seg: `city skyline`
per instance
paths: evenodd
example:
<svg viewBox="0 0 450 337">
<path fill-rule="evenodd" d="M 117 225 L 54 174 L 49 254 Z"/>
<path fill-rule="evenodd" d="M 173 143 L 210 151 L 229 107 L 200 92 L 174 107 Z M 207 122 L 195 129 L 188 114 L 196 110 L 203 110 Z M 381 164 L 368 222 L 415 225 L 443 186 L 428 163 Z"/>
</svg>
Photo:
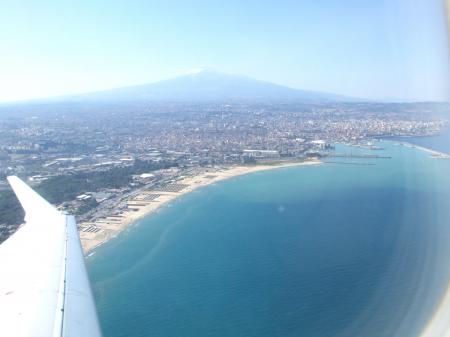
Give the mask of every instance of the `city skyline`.
<svg viewBox="0 0 450 337">
<path fill-rule="evenodd" d="M 375 4 L 358 1 L 341 2 L 328 0 L 325 7 L 311 1 L 274 3 L 238 2 L 234 1 L 226 3 L 197 1 L 188 5 L 180 1 L 163 4 L 135 1 L 125 5 L 102 2 L 91 3 L 61 4 L 51 1 L 35 4 L 31 2 L 6 2 L 8 9 L 0 14 L 2 44 L 0 58 L 0 102 L 50 97 L 98 91 L 138 84 L 151 83 L 181 75 L 195 68 L 212 68 L 227 73 L 236 73 L 298 89 L 321 91 L 374 100 L 417 101 L 449 101 L 449 80 L 448 45 L 445 23 L 445 13 L 442 1 L 406 0 L 382 1 Z"/>
</svg>

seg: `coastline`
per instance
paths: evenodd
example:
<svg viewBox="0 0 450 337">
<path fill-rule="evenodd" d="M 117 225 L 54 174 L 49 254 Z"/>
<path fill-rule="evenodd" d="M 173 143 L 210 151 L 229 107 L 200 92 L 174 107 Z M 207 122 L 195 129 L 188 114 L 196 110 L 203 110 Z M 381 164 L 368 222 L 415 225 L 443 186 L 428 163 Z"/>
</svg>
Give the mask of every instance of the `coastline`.
<svg viewBox="0 0 450 337">
<path fill-rule="evenodd" d="M 200 174 L 187 177 L 181 177 L 176 183 L 177 188 L 171 191 L 162 189 L 147 190 L 145 189 L 140 190 L 132 199 L 127 201 L 127 209 L 119 215 L 112 215 L 94 222 L 85 222 L 78 224 L 81 229 L 79 234 L 83 250 L 85 255 L 91 255 L 95 253 L 94 250 L 137 222 L 139 220 L 158 211 L 163 206 L 181 196 L 191 192 L 199 188 L 207 186 L 223 180 L 247 174 L 263 171 L 289 167 L 313 165 L 321 164 L 322 162 L 318 160 L 311 160 L 302 162 L 289 162 L 277 164 L 260 164 L 252 166 L 233 166 L 228 168 L 214 169 L 206 170 Z"/>
</svg>

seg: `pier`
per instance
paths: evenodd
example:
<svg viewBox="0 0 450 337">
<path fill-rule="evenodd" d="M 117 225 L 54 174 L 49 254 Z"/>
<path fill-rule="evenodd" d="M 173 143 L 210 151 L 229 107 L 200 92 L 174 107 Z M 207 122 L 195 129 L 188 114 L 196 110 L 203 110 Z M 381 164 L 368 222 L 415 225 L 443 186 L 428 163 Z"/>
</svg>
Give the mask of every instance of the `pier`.
<svg viewBox="0 0 450 337">
<path fill-rule="evenodd" d="M 380 159 L 390 159 L 393 157 L 389 156 L 385 156 L 373 154 L 353 154 L 337 153 L 333 153 L 335 154 L 330 154 L 325 156 L 325 157 L 334 158 L 361 158 Z"/>
<path fill-rule="evenodd" d="M 335 161 L 323 161 L 324 164 L 337 164 L 348 165 L 365 166 L 373 166 L 377 164 L 373 163 L 357 162 L 353 162 Z"/>
</svg>

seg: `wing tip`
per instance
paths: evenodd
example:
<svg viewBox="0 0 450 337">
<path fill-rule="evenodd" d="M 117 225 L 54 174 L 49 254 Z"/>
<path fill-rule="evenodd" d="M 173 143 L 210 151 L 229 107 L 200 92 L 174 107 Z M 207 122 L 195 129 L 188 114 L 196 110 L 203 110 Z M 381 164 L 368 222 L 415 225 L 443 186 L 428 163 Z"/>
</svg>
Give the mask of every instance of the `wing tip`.
<svg viewBox="0 0 450 337">
<path fill-rule="evenodd" d="M 56 213 L 60 214 L 60 212 L 46 200 L 29 186 L 22 180 L 16 176 L 8 176 L 7 179 L 16 196 L 21 204 L 25 212 L 25 217 L 27 218 L 29 214 L 37 214 L 43 211 L 50 211 L 50 213 Z"/>
<path fill-rule="evenodd" d="M 20 178 L 16 177 L 18 176 L 12 175 L 11 176 L 7 176 L 7 180 L 10 182 Z"/>
<path fill-rule="evenodd" d="M 7 176 L 7 180 L 11 186 L 12 188 L 12 186 L 17 184 L 18 182 L 22 181 L 21 179 L 14 175 L 10 176 Z"/>
<path fill-rule="evenodd" d="M 16 176 L 8 176 L 7 179 L 11 187 L 17 196 L 19 197 L 19 194 L 23 193 L 23 190 L 32 190 L 25 182 Z"/>
</svg>

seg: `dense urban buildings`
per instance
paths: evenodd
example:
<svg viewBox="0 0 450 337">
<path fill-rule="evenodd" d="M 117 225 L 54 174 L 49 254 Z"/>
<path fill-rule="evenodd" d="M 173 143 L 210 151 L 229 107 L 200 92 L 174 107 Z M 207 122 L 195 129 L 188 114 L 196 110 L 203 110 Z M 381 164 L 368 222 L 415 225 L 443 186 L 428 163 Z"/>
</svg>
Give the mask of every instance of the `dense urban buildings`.
<svg viewBox="0 0 450 337">
<path fill-rule="evenodd" d="M 88 218 L 109 204 L 110 209 L 117 206 L 137 189 L 154 184 L 161 184 L 205 167 L 221 167 L 237 164 L 252 164 L 259 161 L 291 160 L 326 151 L 335 142 L 363 144 L 378 138 L 407 135 L 424 136 L 438 133 L 449 124 L 445 116 L 449 105 L 434 103 L 389 104 L 354 103 L 304 104 L 237 104 L 233 103 L 171 104 L 100 105 L 52 104 L 3 107 L 0 112 L 0 168 L 1 184 L 0 211 L 2 215 L 0 227 L 2 240 L 15 231 L 22 218 L 10 214 L 13 210 L 17 213 L 5 179 L 9 175 L 17 175 L 28 180 L 34 186 L 39 185 L 51 201 L 78 214 L 82 220 Z M 56 180 L 66 188 L 62 191 L 55 191 L 51 182 Z"/>
</svg>

